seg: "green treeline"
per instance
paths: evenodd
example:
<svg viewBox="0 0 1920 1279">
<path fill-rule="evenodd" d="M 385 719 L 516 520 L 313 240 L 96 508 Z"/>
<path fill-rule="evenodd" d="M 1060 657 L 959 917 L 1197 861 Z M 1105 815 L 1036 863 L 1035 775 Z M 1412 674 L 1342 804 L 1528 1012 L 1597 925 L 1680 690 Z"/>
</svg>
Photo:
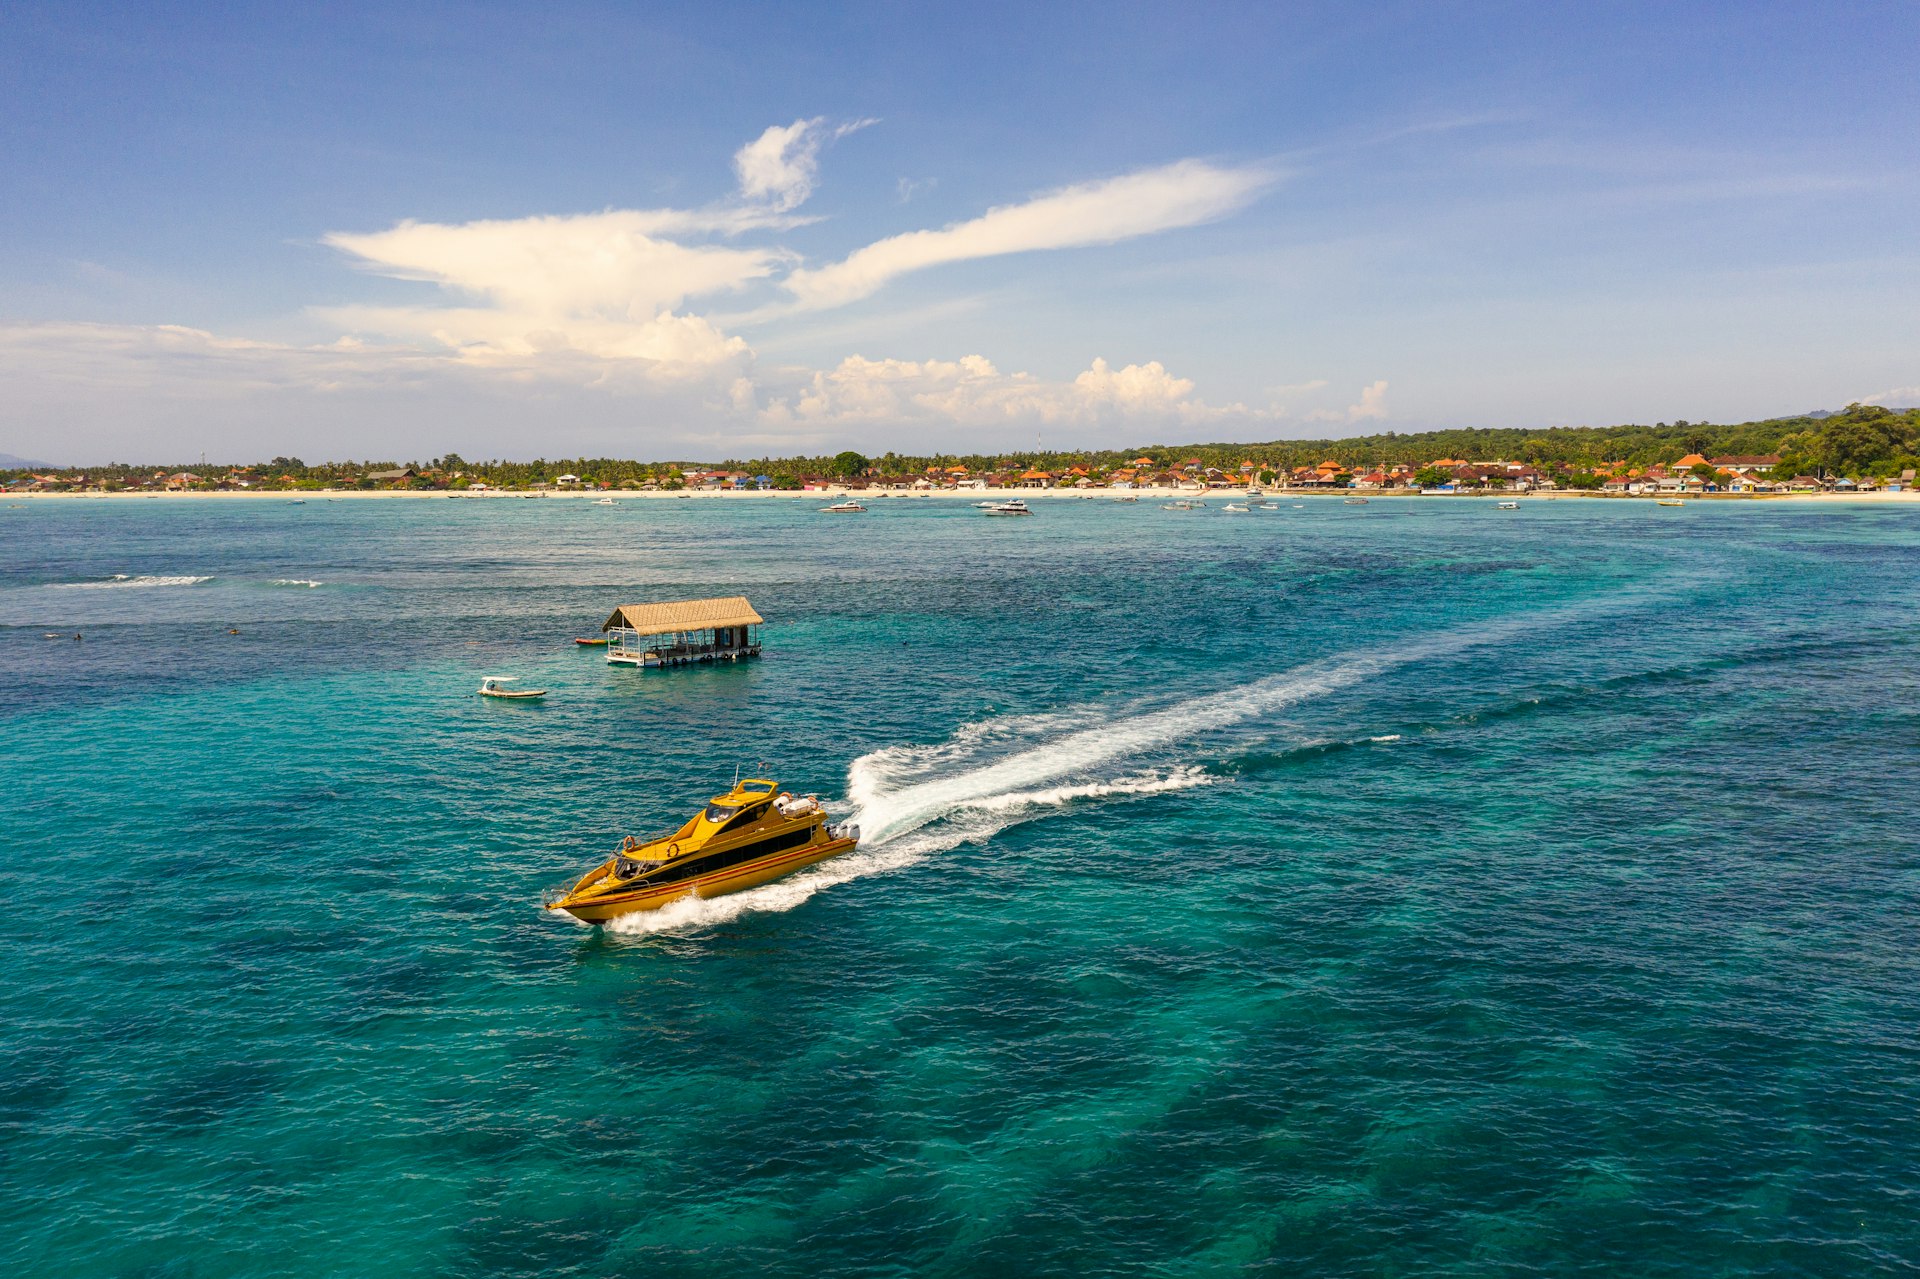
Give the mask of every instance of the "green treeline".
<svg viewBox="0 0 1920 1279">
<path fill-rule="evenodd" d="M 1554 473 L 1582 475 L 1618 463 L 1639 469 L 1697 454 L 1707 457 L 1781 455 L 1776 475 L 1820 474 L 1880 479 L 1920 465 L 1920 411 L 1855 404 L 1835 415 L 1787 417 L 1732 425 L 1687 422 L 1536 429 L 1466 428 L 1407 434 L 1393 432 L 1337 439 L 1143 446 L 1119 450 L 1048 450 L 999 454 L 863 455 L 849 451 L 833 456 L 763 457 L 645 462 L 627 459 L 595 458 L 469 461 L 456 454 L 422 460 L 362 460 L 310 465 L 297 458 L 278 457 L 244 467 L 256 475 L 308 487 L 375 484 L 368 473 L 405 467 L 436 473 L 411 482 L 424 487 L 444 487 L 455 474 L 506 488 L 549 482 L 566 473 L 594 483 L 679 485 L 682 469 L 718 469 L 769 477 L 777 487 L 797 487 L 803 478 L 875 474 L 897 476 L 923 474 L 928 467 L 964 467 L 974 475 L 1031 469 L 1059 472 L 1079 466 L 1099 473 L 1148 458 L 1154 468 L 1176 468 L 1193 461 L 1233 472 L 1250 459 L 1264 471 L 1309 466 L 1331 460 L 1349 468 L 1401 464 L 1419 467 L 1439 459 L 1524 462 Z M 233 466 L 115 464 L 55 471 L 112 487 L 140 484 L 158 473 L 192 472 L 208 484 L 224 479 Z M 8 481 L 31 477 L 33 471 L 0 471 Z"/>
</svg>

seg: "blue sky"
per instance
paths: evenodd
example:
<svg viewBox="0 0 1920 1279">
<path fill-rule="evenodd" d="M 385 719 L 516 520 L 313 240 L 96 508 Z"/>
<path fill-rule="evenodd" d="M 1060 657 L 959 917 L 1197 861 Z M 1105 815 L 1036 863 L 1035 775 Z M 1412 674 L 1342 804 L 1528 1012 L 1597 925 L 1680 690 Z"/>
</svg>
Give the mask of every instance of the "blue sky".
<svg viewBox="0 0 1920 1279">
<path fill-rule="evenodd" d="M 1276 438 L 1439 427 L 1745 419 L 1866 399 L 1920 403 L 1919 8 L 1911 4 L 845 5 L 92 6 L 10 5 L 0 64 L 0 451 L 71 462 L 197 457 L 625 454 L 656 457 Z"/>
</svg>

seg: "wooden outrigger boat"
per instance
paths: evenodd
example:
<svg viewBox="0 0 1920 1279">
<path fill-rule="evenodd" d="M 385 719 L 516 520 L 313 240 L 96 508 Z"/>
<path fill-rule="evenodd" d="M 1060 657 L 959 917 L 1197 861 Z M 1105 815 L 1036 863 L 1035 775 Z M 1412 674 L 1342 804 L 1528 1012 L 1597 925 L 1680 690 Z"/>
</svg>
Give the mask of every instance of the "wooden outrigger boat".
<svg viewBox="0 0 1920 1279">
<path fill-rule="evenodd" d="M 624 914 L 655 909 L 691 896 L 712 897 L 767 883 L 824 859 L 854 849 L 859 837 L 858 826 L 829 824 L 817 798 L 783 793 L 771 779 L 743 779 L 678 829 L 645 838 L 627 837 L 619 851 L 566 889 L 550 891 L 542 902 L 548 911 L 563 911 L 587 923 L 603 923 Z"/>
<path fill-rule="evenodd" d="M 516 680 L 516 676 L 488 676 L 483 678 L 478 693 L 483 696 L 502 699 L 521 700 L 542 698 L 547 694 L 547 689 L 511 689 L 503 686 Z"/>
</svg>

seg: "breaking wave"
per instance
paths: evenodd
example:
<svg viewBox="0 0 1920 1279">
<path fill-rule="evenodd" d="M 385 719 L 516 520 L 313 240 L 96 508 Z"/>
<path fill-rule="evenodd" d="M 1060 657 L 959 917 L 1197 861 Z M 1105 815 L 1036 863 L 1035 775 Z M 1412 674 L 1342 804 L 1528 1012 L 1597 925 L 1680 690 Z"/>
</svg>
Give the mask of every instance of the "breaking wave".
<svg viewBox="0 0 1920 1279">
<path fill-rule="evenodd" d="M 321 581 L 308 579 L 274 579 L 271 584 L 275 586 L 286 587 L 293 587 L 316 588 L 325 584 Z"/>
<path fill-rule="evenodd" d="M 172 587 L 193 586 L 212 580 L 212 576 L 114 574 L 108 580 L 58 584 L 65 587 L 75 589 L 129 588 L 140 587 Z"/>
</svg>

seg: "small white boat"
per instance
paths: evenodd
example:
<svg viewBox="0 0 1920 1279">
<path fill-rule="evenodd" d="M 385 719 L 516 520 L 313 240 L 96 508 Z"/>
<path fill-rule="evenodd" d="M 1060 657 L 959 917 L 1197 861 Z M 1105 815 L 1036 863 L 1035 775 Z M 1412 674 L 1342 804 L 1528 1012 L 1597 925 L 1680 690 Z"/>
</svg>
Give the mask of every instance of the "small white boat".
<svg viewBox="0 0 1920 1279">
<path fill-rule="evenodd" d="M 1496 503 L 1497 509 L 1510 510 L 1515 510 L 1519 509 L 1519 502 L 1510 500 L 1504 500 Z"/>
<path fill-rule="evenodd" d="M 856 501 L 850 498 L 824 508 L 818 508 L 824 513 L 863 513 L 868 509 Z"/>
<path fill-rule="evenodd" d="M 604 497 L 597 500 L 594 504 L 600 506 L 613 506 L 617 504 L 615 499 L 611 497 Z"/>
<path fill-rule="evenodd" d="M 503 686 L 518 679 L 514 676 L 484 676 L 478 694 L 495 698 L 520 700 L 544 697 L 548 690 L 544 689 L 511 689 Z"/>
<path fill-rule="evenodd" d="M 1131 503 L 1137 503 L 1140 498 L 1136 495 L 1124 495 L 1111 499 L 1116 502 Z"/>
<path fill-rule="evenodd" d="M 1201 508 L 1202 504 L 1190 500 L 1183 499 L 1163 504 L 1161 509 L 1175 511 L 1193 511 Z"/>
<path fill-rule="evenodd" d="M 1350 505 L 1363 505 L 1368 504 L 1369 499 L 1362 497 L 1351 497 L 1345 500 L 1345 504 Z"/>
<path fill-rule="evenodd" d="M 1235 503 L 1228 503 L 1222 508 L 1224 512 L 1237 513 L 1248 513 L 1251 508 L 1246 505 Z"/>
<path fill-rule="evenodd" d="M 993 516 L 1028 516 L 1033 513 L 1022 499 L 1014 499 L 991 505 L 986 506 L 986 514 Z"/>
<path fill-rule="evenodd" d="M 1659 499 L 1656 504 L 1663 507 L 1680 507 L 1684 505 L 1684 502 L 1678 499 Z"/>
</svg>

